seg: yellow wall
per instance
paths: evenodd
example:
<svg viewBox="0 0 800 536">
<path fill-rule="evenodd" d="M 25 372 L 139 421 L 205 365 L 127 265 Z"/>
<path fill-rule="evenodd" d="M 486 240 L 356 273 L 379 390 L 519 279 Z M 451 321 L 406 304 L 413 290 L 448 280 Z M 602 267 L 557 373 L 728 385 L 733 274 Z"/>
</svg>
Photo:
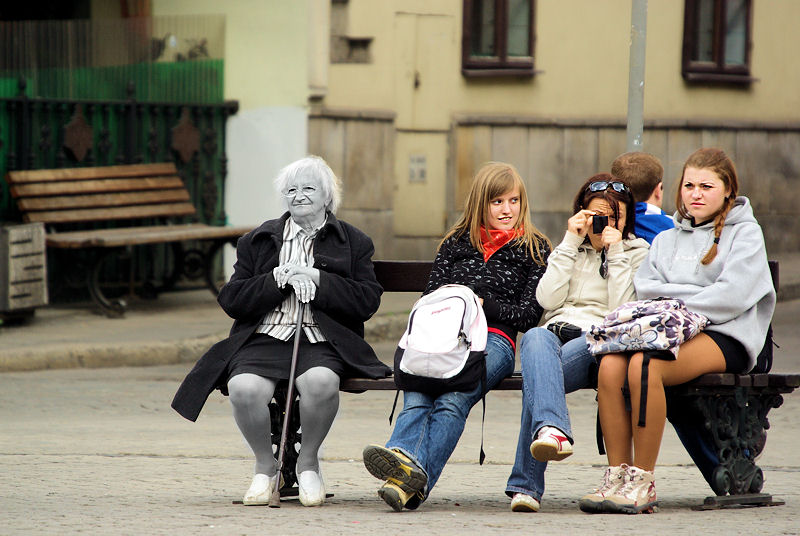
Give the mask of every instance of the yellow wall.
<svg viewBox="0 0 800 536">
<path fill-rule="evenodd" d="M 398 236 L 423 236 L 438 235 L 445 227 L 445 214 L 442 208 L 445 197 L 447 140 L 444 136 L 437 134 L 409 134 L 399 133 L 396 139 L 395 154 L 402 155 L 395 159 L 395 175 L 397 179 L 394 203 L 394 227 Z M 424 182 L 409 182 L 409 157 L 413 156 L 425 156 L 425 171 L 428 179 Z"/>
<path fill-rule="evenodd" d="M 474 80 L 464 78 L 460 72 L 462 2 L 454 0 L 349 0 L 347 34 L 357 37 L 373 36 L 371 65 L 331 65 L 330 90 L 325 104 L 335 107 L 362 107 L 398 110 L 398 127 L 409 121 L 431 128 L 447 128 L 451 112 L 517 114 L 565 118 L 593 118 L 624 117 L 627 110 L 627 85 L 631 0 L 537 0 L 535 66 L 540 72 L 531 79 Z M 645 90 L 645 118 L 650 119 L 701 117 L 766 121 L 800 119 L 800 60 L 794 52 L 800 49 L 800 34 L 791 28 L 800 18 L 800 2 L 792 0 L 753 1 L 753 26 L 752 75 L 759 79 L 748 88 L 688 86 L 681 77 L 681 56 L 684 2 L 677 0 L 649 0 Z M 421 73 L 420 90 L 412 90 L 415 69 Z"/>
<path fill-rule="evenodd" d="M 570 120 L 612 119 L 623 123 L 627 112 L 631 0 L 536 0 L 535 27 L 535 77 L 525 78 L 466 79 L 461 73 L 462 2 L 457 0 L 348 0 L 345 34 L 354 37 L 372 37 L 370 64 L 332 64 L 329 69 L 329 88 L 322 105 L 329 108 L 386 110 L 396 113 L 395 194 L 393 202 L 396 237 L 440 236 L 446 229 L 447 209 L 457 209 L 463 171 L 455 161 L 451 128 L 455 115 L 464 114 Z M 751 68 L 756 81 L 748 87 L 687 85 L 681 75 L 684 2 L 679 0 L 649 0 L 644 105 L 644 120 L 681 120 L 800 121 L 800 34 L 790 26 L 800 19 L 800 0 L 754 1 Z M 410 183 L 408 177 L 410 156 L 425 155 L 429 175 L 425 183 Z M 489 139 L 485 152 L 497 156 L 510 141 Z"/>
<path fill-rule="evenodd" d="M 308 72 L 307 68 L 308 46 L 308 3 L 304 1 L 266 0 L 239 0 L 224 2 L 216 0 L 153 0 L 153 16 L 220 14 L 226 15 L 225 62 L 225 98 L 239 100 L 241 110 L 271 106 L 307 106 L 308 90 Z"/>
</svg>

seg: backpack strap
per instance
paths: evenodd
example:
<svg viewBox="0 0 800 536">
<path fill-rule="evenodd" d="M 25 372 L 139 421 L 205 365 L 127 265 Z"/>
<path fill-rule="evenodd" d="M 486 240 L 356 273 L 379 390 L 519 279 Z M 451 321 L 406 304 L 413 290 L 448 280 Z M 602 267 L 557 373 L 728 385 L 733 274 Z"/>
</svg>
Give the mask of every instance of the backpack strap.
<svg viewBox="0 0 800 536">
<path fill-rule="evenodd" d="M 596 412 L 596 441 L 599 455 L 603 455 L 607 453 L 604 447 L 604 438 L 600 419 L 599 412 L 599 405 Z M 598 399 L 596 394 L 596 403 Z"/>
<path fill-rule="evenodd" d="M 479 458 L 479 465 L 482 465 L 486 457 L 485 452 L 483 447 L 484 441 L 484 430 L 486 407 L 486 398 L 487 390 L 486 386 L 487 382 L 486 369 L 485 362 L 484 365 L 481 380 L 482 408 L 481 438 Z"/>
<path fill-rule="evenodd" d="M 399 396 L 400 391 L 399 388 L 396 392 L 391 412 L 389 416 L 389 425 L 391 426 L 394 414 Z"/>
</svg>

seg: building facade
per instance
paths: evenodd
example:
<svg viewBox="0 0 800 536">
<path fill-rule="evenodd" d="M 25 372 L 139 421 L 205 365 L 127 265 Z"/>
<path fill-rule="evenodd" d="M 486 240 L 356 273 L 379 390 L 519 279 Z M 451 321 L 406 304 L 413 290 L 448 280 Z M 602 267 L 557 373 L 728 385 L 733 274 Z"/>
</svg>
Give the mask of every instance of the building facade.
<svg viewBox="0 0 800 536">
<path fill-rule="evenodd" d="M 332 0 L 329 7 L 330 59 L 325 90 L 311 97 L 309 108 L 309 151 L 327 158 L 346 183 L 343 216 L 372 232 L 382 257 L 431 259 L 440 238 L 458 214 L 475 169 L 490 159 L 513 163 L 527 182 L 534 222 L 556 242 L 563 234 L 576 188 L 591 174 L 609 170 L 612 159 L 625 150 L 631 11 L 631 0 L 381 0 Z M 700 146 L 720 146 L 734 158 L 740 174 L 741 192 L 750 197 L 772 253 L 800 250 L 800 219 L 793 214 L 800 195 L 800 59 L 787 52 L 800 49 L 800 38 L 789 26 L 800 17 L 800 3 L 790 0 L 648 0 L 643 149 L 661 158 L 665 168 L 666 211 L 674 210 L 675 184 L 686 156 Z"/>
</svg>

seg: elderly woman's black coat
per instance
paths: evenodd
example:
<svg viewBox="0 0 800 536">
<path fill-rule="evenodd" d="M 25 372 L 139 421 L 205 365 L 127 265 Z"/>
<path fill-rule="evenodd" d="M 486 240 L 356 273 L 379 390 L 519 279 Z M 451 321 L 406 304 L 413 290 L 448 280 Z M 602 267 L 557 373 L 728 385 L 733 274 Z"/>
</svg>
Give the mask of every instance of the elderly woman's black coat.
<svg viewBox="0 0 800 536">
<path fill-rule="evenodd" d="M 357 375 L 372 378 L 387 377 L 392 371 L 380 362 L 372 349 L 363 339 L 364 323 L 378 309 L 382 289 L 375 276 L 371 258 L 374 251 L 373 243 L 367 235 L 329 213 L 326 223 L 314 239 L 314 266 L 320 270 L 320 283 L 311 305 L 315 320 L 327 340 Z M 229 360 L 255 330 L 265 315 L 281 303 L 287 294 L 292 292 L 291 287 L 278 288 L 272 272 L 278 264 L 285 222 L 289 216 L 288 211 L 281 218 L 268 221 L 238 240 L 237 257 L 232 278 L 220 291 L 218 301 L 225 312 L 235 320 L 228 337 L 210 348 L 186 377 L 174 397 L 172 407 L 185 418 L 195 421 L 213 388 L 219 388 L 226 394 L 225 373 Z"/>
</svg>

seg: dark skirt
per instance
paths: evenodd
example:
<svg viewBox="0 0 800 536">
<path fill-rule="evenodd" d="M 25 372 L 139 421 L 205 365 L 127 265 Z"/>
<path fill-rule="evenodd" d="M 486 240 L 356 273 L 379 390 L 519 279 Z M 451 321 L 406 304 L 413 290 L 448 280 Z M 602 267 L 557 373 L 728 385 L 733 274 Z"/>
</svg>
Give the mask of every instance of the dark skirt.
<svg viewBox="0 0 800 536">
<path fill-rule="evenodd" d="M 709 336 L 720 349 L 724 357 L 726 364 L 726 372 L 730 373 L 741 374 L 747 371 L 749 361 L 749 357 L 747 352 L 743 345 L 737 340 L 727 335 L 714 331 L 708 330 L 703 332 Z"/>
<path fill-rule="evenodd" d="M 285 380 L 289 378 L 291 359 L 294 341 L 294 336 L 288 341 L 282 341 L 266 334 L 254 333 L 248 339 L 233 356 L 227 366 L 227 380 L 241 373 L 250 373 L 274 380 Z M 300 342 L 296 372 L 296 378 L 311 368 L 320 366 L 330 369 L 341 378 L 346 375 L 349 368 L 329 342 L 310 343 L 304 333 Z"/>
</svg>

